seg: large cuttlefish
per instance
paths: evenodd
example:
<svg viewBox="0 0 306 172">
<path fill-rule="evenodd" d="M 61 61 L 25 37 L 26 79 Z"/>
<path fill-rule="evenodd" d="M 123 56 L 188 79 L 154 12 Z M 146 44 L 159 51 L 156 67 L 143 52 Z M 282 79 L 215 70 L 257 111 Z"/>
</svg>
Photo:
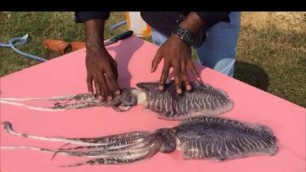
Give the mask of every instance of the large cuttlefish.
<svg viewBox="0 0 306 172">
<path fill-rule="evenodd" d="M 71 109 L 85 108 L 99 106 L 112 107 L 118 111 L 125 111 L 130 109 L 130 107 L 139 104 L 143 106 L 144 108 L 157 114 L 159 118 L 171 120 L 179 120 L 194 116 L 210 116 L 220 114 L 229 111 L 233 108 L 233 101 L 229 99 L 229 97 L 225 91 L 213 87 L 205 83 L 192 83 L 192 91 L 185 91 L 180 95 L 176 94 L 173 80 L 165 85 L 165 91 L 161 91 L 157 90 L 158 82 L 142 82 L 136 84 L 138 88 L 123 88 L 120 96 L 115 97 L 112 101 L 100 100 L 95 96 L 85 93 L 69 96 L 63 96 L 39 98 L 0 98 L 0 102 L 13 105 L 21 106 L 36 110 L 59 111 Z M 37 106 L 26 104 L 25 102 L 29 102 L 37 100 L 42 104 L 45 103 L 49 103 L 49 105 L 44 107 L 42 106 Z"/>
<path fill-rule="evenodd" d="M 271 129 L 263 125 L 247 123 L 224 118 L 210 117 L 200 117 L 193 117 L 182 120 L 180 124 L 171 128 L 161 128 L 153 132 L 145 131 L 138 131 L 93 138 L 73 138 L 36 136 L 28 134 L 13 131 L 11 122 L 3 122 L 3 126 L 8 133 L 12 135 L 24 137 L 31 139 L 37 139 L 47 141 L 63 142 L 73 144 L 78 146 L 67 148 L 62 148 L 55 150 L 44 148 L 20 146 L 22 147 L 1 147 L 1 149 L 28 149 L 32 150 L 53 153 L 55 155 L 77 156 L 87 158 L 82 162 L 62 166 L 65 167 L 73 167 L 82 165 L 115 164 L 126 164 L 138 162 L 148 159 L 159 152 L 166 153 L 170 153 L 176 150 L 181 150 L 183 159 L 211 159 L 221 161 L 230 159 L 262 154 L 268 155 L 272 155 L 276 154 L 278 147 L 277 139 L 273 134 Z"/>
</svg>

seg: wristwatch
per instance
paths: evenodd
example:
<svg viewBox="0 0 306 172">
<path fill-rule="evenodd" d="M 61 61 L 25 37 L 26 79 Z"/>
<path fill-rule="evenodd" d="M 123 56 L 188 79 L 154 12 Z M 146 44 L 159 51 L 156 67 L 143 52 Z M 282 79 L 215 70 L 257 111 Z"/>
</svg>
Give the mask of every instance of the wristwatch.
<svg viewBox="0 0 306 172">
<path fill-rule="evenodd" d="M 178 37 L 190 47 L 192 46 L 195 47 L 199 47 L 202 43 L 204 41 L 203 36 L 203 31 L 201 30 L 199 34 L 196 35 L 194 34 L 190 31 L 186 29 L 184 29 L 178 26 L 176 26 L 172 33 L 176 34 Z"/>
</svg>

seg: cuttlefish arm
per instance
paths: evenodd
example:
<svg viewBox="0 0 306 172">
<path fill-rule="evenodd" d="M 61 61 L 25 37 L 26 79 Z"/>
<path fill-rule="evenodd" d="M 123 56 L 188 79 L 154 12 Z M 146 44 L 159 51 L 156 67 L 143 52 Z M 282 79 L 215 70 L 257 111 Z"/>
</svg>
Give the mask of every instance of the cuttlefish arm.
<svg viewBox="0 0 306 172">
<path fill-rule="evenodd" d="M 106 107 L 111 107 L 115 110 L 119 112 L 124 112 L 129 110 L 133 106 L 137 104 L 137 100 L 135 96 L 130 92 L 135 88 L 123 88 L 120 96 L 115 96 L 111 101 L 107 101 L 106 98 L 99 99 L 97 95 L 92 95 L 88 93 L 83 93 L 74 95 L 64 96 L 43 97 L 31 98 L 5 98 L 1 97 L 0 100 L 1 103 L 6 104 L 17 106 L 24 107 L 35 110 L 44 111 L 62 111 L 72 109 L 77 109 L 93 107 L 99 106 Z M 33 105 L 27 104 L 28 101 L 39 101 L 39 104 L 50 104 L 45 106 Z"/>
<path fill-rule="evenodd" d="M 0 102 L 4 104 L 7 104 L 16 106 L 25 107 L 29 109 L 43 111 L 62 111 L 71 109 L 75 109 L 86 108 L 96 106 L 103 106 L 104 102 L 98 100 L 97 97 L 88 93 L 82 93 L 80 94 L 64 96 L 43 97 L 25 98 L 0 98 Z M 50 104 L 45 106 L 33 105 L 29 104 L 30 101 L 39 101 L 39 104 Z"/>
<path fill-rule="evenodd" d="M 131 139 L 140 139 L 145 136 L 146 136 L 150 133 L 149 132 L 143 131 L 130 132 L 126 133 L 112 135 L 100 137 L 92 138 L 74 138 L 54 137 L 49 137 L 33 135 L 14 131 L 11 123 L 7 121 L 3 121 L 5 122 L 2 122 L 4 128 L 7 133 L 11 135 L 16 136 L 32 139 L 48 141 L 57 142 L 61 142 L 65 143 L 81 145 L 86 146 L 92 146 L 107 145 L 115 143 L 119 141 L 123 142 L 124 140 Z"/>
<path fill-rule="evenodd" d="M 163 140 L 161 136 L 154 133 L 143 131 L 137 131 L 126 133 L 106 136 L 94 138 L 76 138 L 50 137 L 38 136 L 25 133 L 19 132 L 14 131 L 10 122 L 3 122 L 4 129 L 10 134 L 16 136 L 47 141 L 60 142 L 70 143 L 75 144 L 82 145 L 73 148 L 52 150 L 52 149 L 27 146 L 13 147 L 0 147 L 2 149 L 13 150 L 20 149 L 24 149 L 45 152 L 50 153 L 54 153 L 53 157 L 58 154 L 62 155 L 83 157 L 90 159 L 85 161 L 67 165 L 63 165 L 62 167 L 73 167 L 83 165 L 113 164 L 123 164 L 140 162 L 150 158 L 160 150 L 163 143 Z"/>
</svg>

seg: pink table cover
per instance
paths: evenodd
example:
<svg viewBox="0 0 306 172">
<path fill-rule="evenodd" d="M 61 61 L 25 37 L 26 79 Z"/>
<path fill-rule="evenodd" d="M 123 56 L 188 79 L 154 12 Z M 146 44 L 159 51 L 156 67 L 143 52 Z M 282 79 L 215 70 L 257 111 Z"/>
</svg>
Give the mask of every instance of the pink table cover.
<svg viewBox="0 0 306 172">
<path fill-rule="evenodd" d="M 108 171 L 117 172 L 121 171 L 130 172 L 152 172 L 163 171 L 186 172 L 215 171 L 256 172 L 260 171 L 281 172 L 305 171 L 305 108 L 299 106 L 280 98 L 207 68 L 199 65 L 197 67 L 204 81 L 215 87 L 225 90 L 234 102 L 233 110 L 220 116 L 253 123 L 260 123 L 270 127 L 278 138 L 280 145 L 279 152 L 274 156 L 255 156 L 219 162 L 208 160 L 183 160 L 180 156 L 180 152 L 176 151 L 170 154 L 159 153 L 150 159 L 141 163 L 122 165 L 102 165 L 92 166 L 88 165 L 69 168 L 61 168 L 60 165 L 83 161 L 82 158 L 58 155 L 51 161 L 52 154 L 26 150 L 1 150 L 1 172 L 38 172 L 65 171 L 82 172 L 86 171 L 95 172 Z M 110 108 L 97 107 L 91 108 L 58 112 L 49 112 L 37 111 L 5 104 L 1 104 L 1 121 L 10 121 L 16 131 L 20 131 L 37 135 L 50 136 L 81 137 L 94 137 L 138 130 L 146 130 L 151 131 L 163 127 L 171 127 L 177 125 L 179 121 L 168 121 L 157 119 L 154 114 L 145 110 L 141 106 L 137 106 L 125 113 L 121 113 L 114 111 Z M 86 83 L 85 48 L 77 51 L 6 76 L 1 78 L 1 97 L 38 97 L 75 94 L 87 91 Z M 125 40 L 106 47 L 118 63 L 120 85 L 124 87 L 133 86 L 138 82 L 145 81 L 158 81 L 161 73 L 162 63 L 156 72 L 151 75 L 150 71 L 151 61 L 158 47 L 148 42 L 133 36 Z M 18 146 L 22 145 L 55 148 L 63 145 L 63 143 L 53 143 L 17 137 L 9 135 L 1 127 L 1 146 Z"/>
</svg>

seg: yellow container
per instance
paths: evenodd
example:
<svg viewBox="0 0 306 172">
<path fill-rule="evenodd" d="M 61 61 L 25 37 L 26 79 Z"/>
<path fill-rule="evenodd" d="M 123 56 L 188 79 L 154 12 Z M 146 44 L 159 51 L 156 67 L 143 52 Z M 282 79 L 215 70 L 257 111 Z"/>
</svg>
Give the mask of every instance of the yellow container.
<svg viewBox="0 0 306 172">
<path fill-rule="evenodd" d="M 151 34 L 151 28 L 142 18 L 140 14 L 140 12 L 125 12 L 125 14 L 127 22 L 128 29 L 133 31 L 136 36 L 139 37 L 149 37 Z"/>
</svg>

